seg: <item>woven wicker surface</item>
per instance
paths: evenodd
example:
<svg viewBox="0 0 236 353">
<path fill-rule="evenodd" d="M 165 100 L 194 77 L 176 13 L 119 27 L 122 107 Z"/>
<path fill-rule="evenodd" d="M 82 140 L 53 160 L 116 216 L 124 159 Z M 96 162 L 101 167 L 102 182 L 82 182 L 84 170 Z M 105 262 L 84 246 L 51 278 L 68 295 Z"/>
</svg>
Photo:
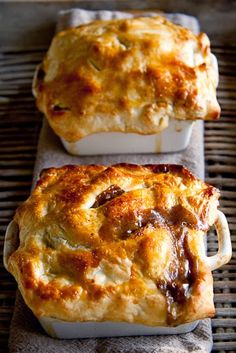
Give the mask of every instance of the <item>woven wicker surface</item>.
<svg viewBox="0 0 236 353">
<path fill-rule="evenodd" d="M 41 59 L 44 52 L 43 48 L 28 50 L 10 48 L 0 51 L 0 250 L 2 256 L 2 250 L 6 226 L 11 219 L 17 206 L 29 196 L 39 130 L 41 125 L 41 115 L 37 112 L 31 92 L 31 85 L 33 73 L 36 65 Z M 218 59 L 220 72 L 220 85 L 218 91 L 218 95 L 222 110 L 222 118 L 217 122 L 206 122 L 205 127 L 206 181 L 221 189 L 221 209 L 227 217 L 231 231 L 233 248 L 236 252 L 236 100 L 236 47 L 214 47 L 213 50 Z M 219 270 L 214 271 L 215 302 L 217 310 L 217 315 L 212 321 L 214 341 L 214 350 L 224 352 L 236 352 L 236 258 L 235 253 L 230 263 Z M 1 260 L 0 270 L 0 352 L 4 353 L 8 352 L 7 344 L 10 322 L 14 305 L 14 300 L 16 285 L 14 280 L 4 269 Z M 210 235 L 208 239 L 209 253 L 215 253 L 217 248 L 214 235 Z"/>
</svg>

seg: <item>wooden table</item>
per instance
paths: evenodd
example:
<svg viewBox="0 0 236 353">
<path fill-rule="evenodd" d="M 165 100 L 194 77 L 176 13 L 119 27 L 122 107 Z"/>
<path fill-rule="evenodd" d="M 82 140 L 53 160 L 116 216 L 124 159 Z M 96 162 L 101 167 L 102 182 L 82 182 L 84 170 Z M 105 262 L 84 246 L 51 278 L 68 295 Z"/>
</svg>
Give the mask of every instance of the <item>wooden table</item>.
<svg viewBox="0 0 236 353">
<path fill-rule="evenodd" d="M 72 2 L 59 2 L 42 3 L 0 3 L 0 41 L 2 45 L 0 49 L 0 241 L 1 255 L 6 226 L 11 219 L 17 206 L 29 195 L 36 151 L 42 116 L 36 109 L 31 92 L 31 82 L 35 67 L 42 58 L 51 37 L 55 19 L 55 14 L 59 8 L 72 7 Z M 208 11 L 206 5 L 197 7 L 197 1 L 192 1 L 192 13 L 199 16 L 203 29 L 212 35 L 213 51 L 219 60 L 220 80 L 218 96 L 222 109 L 222 118 L 217 122 L 205 122 L 205 131 L 206 181 L 221 189 L 221 209 L 227 216 L 231 230 L 234 253 L 231 262 L 219 270 L 214 271 L 215 303 L 217 310 L 217 315 L 212 321 L 214 344 L 214 350 L 222 352 L 236 352 L 236 259 L 235 255 L 236 245 L 236 104 L 236 37 L 232 17 L 236 18 L 235 1 L 230 8 L 230 1 L 226 1 L 222 11 L 222 1 L 208 1 Z M 12 277 L 5 271 L 1 261 L 0 266 L 0 352 L 6 353 L 10 322 L 13 310 L 16 285 Z M 96 2 L 90 1 L 82 1 L 80 7 L 111 8 L 111 2 L 103 1 Z M 116 1 L 116 5 L 121 8 L 133 7 L 142 8 L 143 1 L 126 2 L 122 1 Z M 189 3 L 185 1 L 179 1 L 173 11 L 190 12 Z M 214 253 L 216 249 L 215 237 L 211 234 L 208 238 L 209 253 Z M 170 10 L 172 1 L 160 1 L 161 9 Z M 36 34 L 32 13 L 36 13 L 35 26 L 44 28 Z M 154 8 L 154 1 L 146 1 L 149 7 Z M 214 19 L 223 19 L 218 27 Z M 228 22 L 224 27 L 223 23 L 228 17 Z M 214 3 L 215 9 L 210 7 Z"/>
</svg>

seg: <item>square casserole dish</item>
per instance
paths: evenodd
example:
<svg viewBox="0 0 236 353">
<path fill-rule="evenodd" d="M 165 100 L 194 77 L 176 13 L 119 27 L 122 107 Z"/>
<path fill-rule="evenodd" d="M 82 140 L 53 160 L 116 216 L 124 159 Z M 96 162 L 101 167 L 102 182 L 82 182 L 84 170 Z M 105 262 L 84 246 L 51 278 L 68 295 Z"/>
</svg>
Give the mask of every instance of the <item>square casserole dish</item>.
<svg viewBox="0 0 236 353">
<path fill-rule="evenodd" d="M 122 322 L 68 322 L 50 317 L 38 317 L 39 322 L 49 336 L 64 339 L 80 338 L 101 337 L 129 336 L 144 335 L 182 334 L 192 331 L 197 326 L 198 321 L 182 324 L 175 327 L 156 327 L 138 324 L 134 324 Z M 211 271 L 216 269 L 228 262 L 232 254 L 232 250 L 229 230 L 227 221 L 223 213 L 218 210 L 218 216 L 214 225 L 218 239 L 218 252 L 213 256 L 207 257 L 209 256 L 204 255 L 205 260 Z M 4 252 L 3 256 L 5 269 L 8 269 L 8 260 L 12 253 L 18 248 L 19 242 L 19 231 L 18 226 L 14 220 L 9 225 L 6 231 L 4 246 Z M 206 254 L 206 249 L 203 249 L 203 253 Z"/>
</svg>

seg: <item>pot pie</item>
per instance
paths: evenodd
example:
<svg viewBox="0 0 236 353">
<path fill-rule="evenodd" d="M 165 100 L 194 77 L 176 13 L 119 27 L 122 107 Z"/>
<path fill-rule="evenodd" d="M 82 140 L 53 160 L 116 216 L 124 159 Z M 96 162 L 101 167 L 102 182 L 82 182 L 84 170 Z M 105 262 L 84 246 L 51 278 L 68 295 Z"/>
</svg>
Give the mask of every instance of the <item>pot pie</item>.
<svg viewBox="0 0 236 353">
<path fill-rule="evenodd" d="M 92 165 L 84 166 L 67 166 L 45 170 L 30 197 L 18 208 L 14 220 L 18 224 L 20 244 L 17 250 L 9 257 L 7 267 L 16 279 L 25 301 L 37 317 L 50 317 L 66 321 L 107 321 L 143 324 L 150 326 L 174 326 L 214 315 L 213 292 L 213 281 L 211 271 L 205 260 L 205 234 L 216 219 L 219 194 L 218 190 L 196 178 L 184 167 L 177 165 L 146 165 L 118 164 L 111 166 Z"/>
<path fill-rule="evenodd" d="M 167 127 L 172 119 L 192 121 L 198 119 L 214 120 L 220 116 L 220 109 L 216 97 L 216 89 L 218 82 L 218 71 L 213 63 L 209 40 L 206 34 L 195 35 L 189 30 L 170 22 L 163 17 L 143 17 L 127 19 L 101 20 L 96 21 L 60 32 L 55 36 L 47 53 L 35 77 L 33 88 L 37 101 L 38 108 L 44 113 L 55 132 L 66 142 L 73 143 L 89 135 L 104 132 L 132 133 L 146 135 L 158 133 Z"/>
</svg>

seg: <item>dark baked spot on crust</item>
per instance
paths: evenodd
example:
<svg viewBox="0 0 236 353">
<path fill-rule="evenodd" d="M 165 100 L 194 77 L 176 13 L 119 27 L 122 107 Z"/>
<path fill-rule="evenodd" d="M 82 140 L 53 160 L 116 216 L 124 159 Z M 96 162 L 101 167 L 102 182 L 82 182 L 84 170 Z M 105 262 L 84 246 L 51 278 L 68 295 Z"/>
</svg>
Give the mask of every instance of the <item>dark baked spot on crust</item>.
<svg viewBox="0 0 236 353">
<path fill-rule="evenodd" d="M 122 32 L 127 32 L 129 28 L 129 24 L 128 21 L 124 20 L 124 22 L 123 20 L 119 26 L 119 30 Z"/>
<path fill-rule="evenodd" d="M 76 73 L 71 73 L 66 75 L 63 80 L 67 86 L 68 85 L 69 85 L 77 81 L 78 80 L 80 80 L 80 78 L 78 74 L 79 73 L 74 72 Z"/>
<path fill-rule="evenodd" d="M 94 85 L 90 84 L 86 84 L 81 87 L 81 92 L 85 94 L 94 94 L 98 92 L 97 88 Z"/>
<path fill-rule="evenodd" d="M 101 45 L 97 42 L 98 43 L 93 43 L 91 47 L 92 51 L 92 53 L 93 51 L 95 55 L 96 53 L 96 55 L 100 53 L 102 49 Z"/>
<path fill-rule="evenodd" d="M 65 188 L 60 196 L 59 196 L 61 200 L 67 203 L 74 203 L 78 202 L 80 198 L 81 192 L 80 192 L 66 189 Z"/>
<path fill-rule="evenodd" d="M 118 98 L 117 103 L 118 106 L 123 108 L 126 109 L 127 109 L 128 105 L 128 100 L 126 98 L 122 97 L 120 98 Z"/>
<path fill-rule="evenodd" d="M 77 281 L 83 281 L 83 277 L 86 270 L 91 267 L 95 267 L 98 266 L 100 259 L 97 257 L 96 252 L 86 251 L 76 251 L 76 253 L 70 252 L 65 252 L 61 254 L 59 254 L 59 261 L 63 269 L 73 278 Z"/>
</svg>

